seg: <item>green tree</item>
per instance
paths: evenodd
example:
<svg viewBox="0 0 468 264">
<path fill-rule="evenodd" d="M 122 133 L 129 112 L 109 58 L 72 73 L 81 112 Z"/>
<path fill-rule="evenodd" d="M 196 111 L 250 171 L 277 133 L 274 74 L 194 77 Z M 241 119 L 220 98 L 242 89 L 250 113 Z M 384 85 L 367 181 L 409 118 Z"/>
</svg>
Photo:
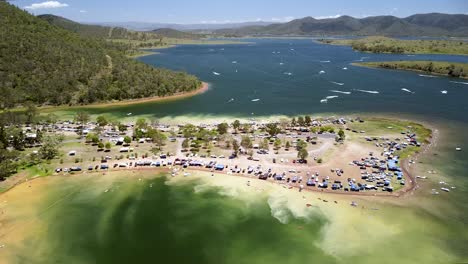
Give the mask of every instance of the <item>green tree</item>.
<svg viewBox="0 0 468 264">
<path fill-rule="evenodd" d="M 307 147 L 307 142 L 306 142 L 302 140 L 298 140 L 296 144 L 296 148 L 298 151 L 302 149 L 306 149 Z"/>
<path fill-rule="evenodd" d="M 285 145 L 285 149 L 288 150 L 291 146 L 291 145 L 290 141 L 286 141 Z"/>
<path fill-rule="evenodd" d="M 345 131 L 344 133 L 343 129 L 341 129 L 338 131 L 338 135 L 341 140 L 344 140 L 345 138 Z"/>
<path fill-rule="evenodd" d="M 291 126 L 294 126 L 292 127 L 296 126 L 297 123 L 295 118 L 293 117 L 291 121 Z"/>
<path fill-rule="evenodd" d="M 97 144 L 99 141 L 99 136 L 97 134 L 93 133 L 88 133 L 86 136 L 86 140 L 87 142 L 91 142 L 95 144 Z"/>
<path fill-rule="evenodd" d="M 264 138 L 260 143 L 260 148 L 265 150 L 269 150 L 269 142 L 267 138 Z"/>
<path fill-rule="evenodd" d="M 229 126 L 227 123 L 221 123 L 217 125 L 217 129 L 219 134 L 222 135 L 226 134 L 228 130 Z"/>
<path fill-rule="evenodd" d="M 297 120 L 298 125 L 301 126 L 305 126 L 305 122 L 304 117 L 300 116 L 299 116 Z"/>
<path fill-rule="evenodd" d="M 232 147 L 234 156 L 236 156 L 237 158 L 239 150 L 240 146 L 238 141 L 234 139 L 232 141 Z"/>
<path fill-rule="evenodd" d="M 274 142 L 274 146 L 277 150 L 278 149 L 281 147 L 281 143 L 282 143 L 280 139 L 278 138 L 276 138 Z"/>
<path fill-rule="evenodd" d="M 298 150 L 297 158 L 301 160 L 306 160 L 308 156 L 308 151 L 304 148 L 302 148 Z"/>
<path fill-rule="evenodd" d="M 0 181 L 5 179 L 11 175 L 16 172 L 17 168 L 17 162 L 16 162 L 18 155 L 17 151 L 13 150 L 8 150 L 4 144 L 0 142 L 0 161 L 1 159 L 0 166 Z"/>
<path fill-rule="evenodd" d="M 243 148 L 247 150 L 252 148 L 253 146 L 252 142 L 249 136 L 244 135 L 244 136 L 241 137 L 241 143 L 240 143 Z"/>
<path fill-rule="evenodd" d="M 117 126 L 119 131 L 121 132 L 125 132 L 127 130 L 127 126 L 124 124 L 120 123 L 119 122 Z"/>
<path fill-rule="evenodd" d="M 271 137 L 275 136 L 281 132 L 281 130 L 276 123 L 270 123 L 266 125 L 266 130 L 267 132 L 270 136 Z"/>
<path fill-rule="evenodd" d="M 80 111 L 76 113 L 75 117 L 75 121 L 80 123 L 81 124 L 80 135 L 81 136 L 83 136 L 83 131 L 85 127 L 85 126 L 89 121 L 90 117 L 88 113 L 81 111 Z"/>
<path fill-rule="evenodd" d="M 197 127 L 191 124 L 186 124 L 182 129 L 183 136 L 186 138 L 190 138 L 195 136 L 195 135 L 198 131 Z"/>
<path fill-rule="evenodd" d="M 26 123 L 33 123 L 36 121 L 37 115 L 37 108 L 33 102 L 29 101 L 25 103 L 25 108 L 26 108 L 25 112 L 26 118 Z"/>
<path fill-rule="evenodd" d="M 132 140 L 131 137 L 127 136 L 124 137 L 124 141 L 126 144 L 130 144 Z"/>
<path fill-rule="evenodd" d="M 182 144 L 182 148 L 185 149 L 189 148 L 190 144 L 190 142 L 188 138 L 187 138 L 183 140 Z"/>
<path fill-rule="evenodd" d="M 102 127 L 107 125 L 109 123 L 108 119 L 104 116 L 101 115 L 96 118 L 96 123 L 97 121 L 98 125 Z"/>
<path fill-rule="evenodd" d="M 148 125 L 148 124 L 145 118 L 138 118 L 135 124 L 135 128 L 138 129 L 147 129 Z"/>
<path fill-rule="evenodd" d="M 239 128 L 240 128 L 241 125 L 239 120 L 235 120 L 232 124 L 233 129 L 234 127 L 235 133 L 237 133 Z"/>
<path fill-rule="evenodd" d="M 112 147 L 111 143 L 110 142 L 106 142 L 105 147 L 106 151 L 110 151 Z"/>
<path fill-rule="evenodd" d="M 306 115 L 304 119 L 305 124 L 306 126 L 310 126 L 312 122 L 312 120 L 310 116 L 308 115 Z"/>
<path fill-rule="evenodd" d="M 148 132 L 148 137 L 150 137 L 152 139 L 153 143 L 157 145 L 158 146 L 158 150 L 161 150 L 162 146 L 164 145 L 166 140 L 167 140 L 167 136 L 163 133 L 160 131 L 156 129 L 150 129 Z"/>
<path fill-rule="evenodd" d="M 42 144 L 38 152 L 41 158 L 43 159 L 50 160 L 54 158 L 58 155 L 60 146 L 62 141 L 63 141 L 63 136 L 59 135 L 48 135 L 43 138 Z"/>
<path fill-rule="evenodd" d="M 98 145 L 98 149 L 101 149 L 102 150 L 105 146 L 103 142 L 99 142 Z"/>
</svg>

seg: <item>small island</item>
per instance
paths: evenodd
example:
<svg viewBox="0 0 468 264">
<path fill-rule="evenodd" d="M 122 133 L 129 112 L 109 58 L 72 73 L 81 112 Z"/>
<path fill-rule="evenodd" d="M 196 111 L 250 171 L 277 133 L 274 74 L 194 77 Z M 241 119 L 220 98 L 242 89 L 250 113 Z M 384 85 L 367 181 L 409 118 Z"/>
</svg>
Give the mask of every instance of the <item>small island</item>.
<svg viewBox="0 0 468 264">
<path fill-rule="evenodd" d="M 468 55 L 468 43 L 464 41 L 450 40 L 428 40 L 424 39 L 412 40 L 406 40 L 386 37 L 378 36 L 372 36 L 368 37 L 355 39 L 322 39 L 317 42 L 326 44 L 351 46 L 356 51 L 372 53 L 389 53 L 412 54 L 440 54 L 463 55 Z"/>
<path fill-rule="evenodd" d="M 404 70 L 415 71 L 430 74 L 461 78 L 468 79 L 468 64 L 466 63 L 441 62 L 437 61 L 388 61 L 386 62 L 366 62 L 352 63 L 356 66 L 361 66 L 374 68 L 378 68 L 398 70 Z"/>
</svg>

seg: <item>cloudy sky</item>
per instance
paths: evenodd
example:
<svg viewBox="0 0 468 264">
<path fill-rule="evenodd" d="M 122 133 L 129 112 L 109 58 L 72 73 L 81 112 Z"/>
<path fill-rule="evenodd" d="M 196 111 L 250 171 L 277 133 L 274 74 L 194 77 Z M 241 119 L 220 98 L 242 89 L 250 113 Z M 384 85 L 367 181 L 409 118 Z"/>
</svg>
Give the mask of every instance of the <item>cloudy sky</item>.
<svg viewBox="0 0 468 264">
<path fill-rule="evenodd" d="M 432 12 L 468 14 L 468 0 L 398 0 L 386 1 L 364 0 L 357 1 L 343 0 L 289 0 L 283 1 L 261 0 L 156 0 L 134 0 L 130 1 L 118 0 L 109 1 L 103 0 L 60 0 L 56 1 L 26 0 L 10 1 L 16 5 L 34 14 L 56 14 L 79 22 L 126 22 L 130 21 L 139 22 L 192 23 L 218 23 L 256 21 L 260 20 L 282 22 L 307 16 L 319 18 L 334 17 L 341 15 L 348 15 L 356 17 L 361 17 L 379 15 L 391 15 L 403 17 L 418 13 L 427 13 Z"/>
</svg>

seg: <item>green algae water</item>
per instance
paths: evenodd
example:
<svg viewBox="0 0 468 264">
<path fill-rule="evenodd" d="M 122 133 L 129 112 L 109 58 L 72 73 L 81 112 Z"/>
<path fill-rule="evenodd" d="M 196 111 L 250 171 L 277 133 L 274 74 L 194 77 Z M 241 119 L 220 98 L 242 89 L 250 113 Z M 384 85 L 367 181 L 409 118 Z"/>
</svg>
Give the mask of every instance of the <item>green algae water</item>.
<svg viewBox="0 0 468 264">
<path fill-rule="evenodd" d="M 165 177 L 157 177 L 151 180 L 126 179 L 114 182 L 109 188 L 107 192 L 80 182 L 64 187 L 56 186 L 47 200 L 46 206 L 66 195 L 65 200 L 42 216 L 42 220 L 48 223 L 47 231 L 43 237 L 35 237 L 33 243 L 37 247 L 25 248 L 22 256 L 18 256 L 19 263 L 276 263 L 279 259 L 283 263 L 298 263 L 305 262 L 312 257 L 322 263 L 336 263 L 335 259 L 325 253 L 315 245 L 320 238 L 320 229 L 327 221 L 316 213 L 314 217 L 298 218 L 290 217 L 289 224 L 283 224 L 271 215 L 271 210 L 265 201 L 259 200 L 247 206 L 244 202 L 224 196 L 214 187 L 198 192 L 194 191 L 194 182 L 177 185 L 167 185 Z"/>
</svg>

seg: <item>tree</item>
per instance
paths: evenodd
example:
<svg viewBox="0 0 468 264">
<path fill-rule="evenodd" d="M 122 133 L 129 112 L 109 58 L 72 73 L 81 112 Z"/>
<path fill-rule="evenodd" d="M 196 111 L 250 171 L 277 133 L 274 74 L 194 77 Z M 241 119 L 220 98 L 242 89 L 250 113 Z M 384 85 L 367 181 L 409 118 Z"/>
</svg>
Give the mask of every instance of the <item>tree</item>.
<svg viewBox="0 0 468 264">
<path fill-rule="evenodd" d="M 304 148 L 300 148 L 302 149 L 298 150 L 297 158 L 301 160 L 303 160 L 307 159 L 308 155 L 308 151 Z"/>
<path fill-rule="evenodd" d="M 246 135 L 241 137 L 241 145 L 243 148 L 247 150 L 247 149 L 251 149 L 253 145 L 251 140 L 250 137 Z"/>
<path fill-rule="evenodd" d="M 0 166 L 0 181 L 3 180 L 11 175 L 16 172 L 17 166 L 16 160 L 18 156 L 18 155 L 17 151 L 13 150 L 7 150 L 5 144 L 4 146 L 2 142 L 0 142 L 0 161 L 1 159 Z"/>
<path fill-rule="evenodd" d="M 148 133 L 148 137 L 149 137 L 152 139 L 153 143 L 157 145 L 159 150 L 161 150 L 161 148 L 164 144 L 167 139 L 167 136 L 160 131 L 156 129 L 149 129 Z"/>
<path fill-rule="evenodd" d="M 105 147 L 106 151 L 110 151 L 112 146 L 110 142 L 106 142 Z"/>
<path fill-rule="evenodd" d="M 95 144 L 97 144 L 99 142 L 99 138 L 97 134 L 93 133 L 88 133 L 86 136 L 86 140 L 87 142 L 91 142 Z"/>
<path fill-rule="evenodd" d="M 74 121 L 81 123 L 83 125 L 87 124 L 89 121 L 90 117 L 88 113 L 86 112 L 81 111 L 77 112 L 74 119 L 76 120 Z"/>
<path fill-rule="evenodd" d="M 271 136 L 269 137 L 273 137 L 275 136 L 281 132 L 281 130 L 276 123 L 270 123 L 266 125 L 266 129 L 267 133 Z"/>
<path fill-rule="evenodd" d="M 182 128 L 182 132 L 185 138 L 189 138 L 194 137 L 198 130 L 197 127 L 191 124 L 187 124 Z"/>
<path fill-rule="evenodd" d="M 124 142 L 127 144 L 130 144 L 132 140 L 129 136 L 125 136 L 124 138 Z"/>
<path fill-rule="evenodd" d="M 306 142 L 302 140 L 298 140 L 296 145 L 296 149 L 298 150 L 302 149 L 306 149 L 307 147 L 307 142 Z"/>
<path fill-rule="evenodd" d="M 37 115 L 37 108 L 34 104 L 33 102 L 29 101 L 25 104 L 26 111 L 25 109 L 26 121 L 26 123 L 34 123 L 36 119 Z"/>
<path fill-rule="evenodd" d="M 291 121 L 291 126 L 294 126 L 292 127 L 296 126 L 296 119 L 293 117 Z"/>
<path fill-rule="evenodd" d="M 305 125 L 308 126 L 310 126 L 312 122 L 312 120 L 310 116 L 308 115 L 306 115 L 304 121 L 305 121 Z"/>
<path fill-rule="evenodd" d="M 189 138 L 188 140 L 187 138 L 183 140 L 182 144 L 182 148 L 185 149 L 189 148 L 190 144 Z"/>
<path fill-rule="evenodd" d="M 145 118 L 138 118 L 135 124 L 135 128 L 138 129 L 146 129 L 148 127 L 148 123 L 147 123 Z"/>
<path fill-rule="evenodd" d="M 219 134 L 222 135 L 226 134 L 228 130 L 229 126 L 227 123 L 221 123 L 217 125 L 217 129 Z"/>
<path fill-rule="evenodd" d="M 124 124 L 120 123 L 119 122 L 117 126 L 119 131 L 121 132 L 125 132 L 127 130 L 127 126 Z"/>
<path fill-rule="evenodd" d="M 298 125 L 301 126 L 305 126 L 305 124 L 304 117 L 300 116 L 299 116 L 297 120 Z"/>
<path fill-rule="evenodd" d="M 104 147 L 104 143 L 103 142 L 99 142 L 98 145 L 98 149 L 101 149 L 101 151 Z"/>
<path fill-rule="evenodd" d="M 58 118 L 56 114 L 52 113 L 51 113 L 46 116 L 45 121 L 49 124 L 53 124 L 57 122 Z"/>
<path fill-rule="evenodd" d="M 63 136 L 55 136 L 49 135 L 45 137 L 44 138 L 42 144 L 38 152 L 41 158 L 43 159 L 50 160 L 54 158 L 58 155 L 60 145 L 63 140 Z"/>
<path fill-rule="evenodd" d="M 80 136 L 83 136 L 83 131 L 85 127 L 85 126 L 89 121 L 90 117 L 88 113 L 81 111 L 80 111 L 76 113 L 75 117 L 75 121 L 80 123 L 81 125 Z"/>
<path fill-rule="evenodd" d="M 240 128 L 240 124 L 241 125 L 239 120 L 235 120 L 232 124 L 233 129 L 234 127 L 235 133 L 237 133 L 239 128 Z"/>
<path fill-rule="evenodd" d="M 107 125 L 109 122 L 105 116 L 100 115 L 100 117 L 99 115 L 96 119 L 97 124 L 98 122 L 98 125 L 102 127 Z"/>
<path fill-rule="evenodd" d="M 282 143 L 280 139 L 278 138 L 276 138 L 274 142 L 274 146 L 277 150 L 278 149 L 281 147 L 281 143 Z"/>
<path fill-rule="evenodd" d="M 291 146 L 291 145 L 290 141 L 286 141 L 285 145 L 285 149 L 288 150 Z"/>
<path fill-rule="evenodd" d="M 343 129 L 340 128 L 339 133 L 338 131 L 338 135 L 340 139 L 340 140 L 344 140 L 345 138 L 345 131 L 344 133 Z"/>
<path fill-rule="evenodd" d="M 239 151 L 239 142 L 237 140 L 233 139 L 232 142 L 232 147 L 234 154 L 233 152 L 234 156 L 238 157 L 237 156 Z"/>
<path fill-rule="evenodd" d="M 269 150 L 269 142 L 267 138 L 264 138 L 260 143 L 260 148 L 265 150 Z"/>
</svg>

